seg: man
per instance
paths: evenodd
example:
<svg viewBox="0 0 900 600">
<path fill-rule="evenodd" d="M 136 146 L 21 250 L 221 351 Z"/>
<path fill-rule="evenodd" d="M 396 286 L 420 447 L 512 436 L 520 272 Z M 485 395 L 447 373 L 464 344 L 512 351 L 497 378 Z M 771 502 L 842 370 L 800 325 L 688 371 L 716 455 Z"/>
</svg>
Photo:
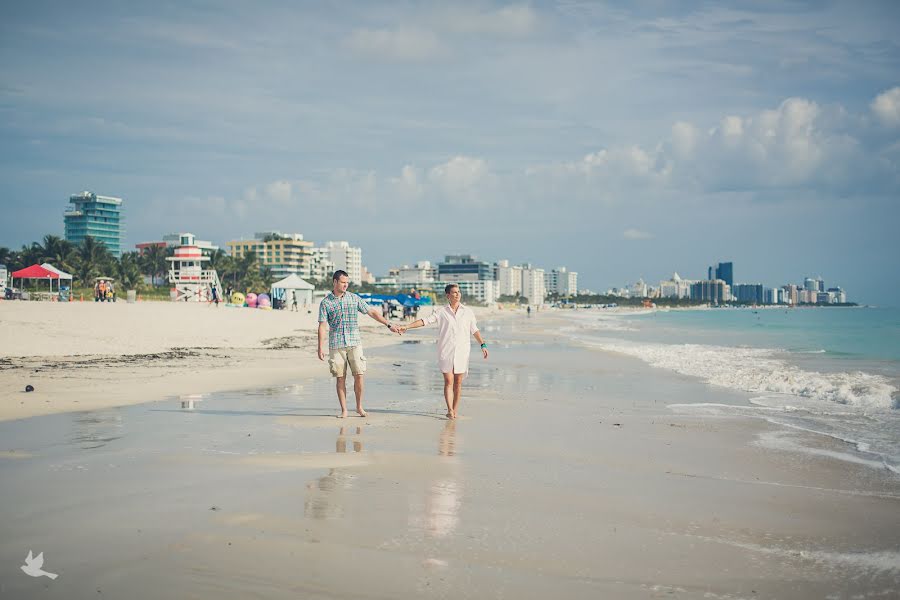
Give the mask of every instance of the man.
<svg viewBox="0 0 900 600">
<path fill-rule="evenodd" d="M 455 419 L 458 415 L 458 409 L 461 396 L 461 384 L 468 371 L 470 348 L 469 335 L 473 335 L 480 345 L 484 359 L 488 358 L 487 346 L 478 329 L 474 312 L 469 308 L 461 304 L 461 294 L 458 284 L 448 284 L 445 288 L 448 305 L 434 312 L 429 316 L 415 321 L 410 325 L 398 328 L 401 334 L 408 329 L 422 327 L 428 324 L 439 323 L 438 339 L 439 367 L 444 377 L 444 395 L 448 410 L 447 419 Z"/>
<path fill-rule="evenodd" d="M 392 324 L 356 294 L 347 291 L 349 284 L 348 274 L 342 270 L 336 270 L 333 275 L 333 290 L 320 302 L 318 334 L 318 358 L 325 361 L 325 336 L 328 331 L 329 365 L 331 373 L 336 379 L 336 390 L 341 409 L 340 419 L 348 416 L 346 405 L 346 373 L 348 365 L 354 378 L 354 390 L 356 398 L 356 412 L 363 417 L 368 416 L 363 407 L 363 376 L 366 370 L 366 359 L 363 352 L 358 324 L 358 313 L 367 314 L 377 321 L 387 326 L 392 332 L 399 333 L 399 329 Z"/>
<path fill-rule="evenodd" d="M 298 305 L 298 290 L 294 289 L 295 290 L 291 290 L 291 312 L 299 312 Z"/>
</svg>

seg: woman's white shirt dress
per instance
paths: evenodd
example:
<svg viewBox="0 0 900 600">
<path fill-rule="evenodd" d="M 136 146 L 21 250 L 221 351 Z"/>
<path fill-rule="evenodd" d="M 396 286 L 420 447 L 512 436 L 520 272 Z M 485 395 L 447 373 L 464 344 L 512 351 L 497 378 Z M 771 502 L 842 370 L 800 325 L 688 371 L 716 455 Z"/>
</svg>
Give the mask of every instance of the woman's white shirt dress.
<svg viewBox="0 0 900 600">
<path fill-rule="evenodd" d="M 470 354 L 470 337 L 478 330 L 474 312 L 469 308 L 460 304 L 455 314 L 449 305 L 442 307 L 423 319 L 425 325 L 437 323 L 438 327 L 438 338 L 437 343 L 439 359 L 439 367 L 442 373 L 467 373 Z"/>
</svg>

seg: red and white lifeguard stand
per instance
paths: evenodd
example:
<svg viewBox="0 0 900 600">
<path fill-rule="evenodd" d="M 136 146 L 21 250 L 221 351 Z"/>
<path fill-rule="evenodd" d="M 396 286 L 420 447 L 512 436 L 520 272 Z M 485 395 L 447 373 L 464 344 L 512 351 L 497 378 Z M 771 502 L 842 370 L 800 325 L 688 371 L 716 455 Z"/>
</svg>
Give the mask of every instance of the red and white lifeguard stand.
<svg viewBox="0 0 900 600">
<path fill-rule="evenodd" d="M 166 258 L 170 261 L 169 280 L 175 293 L 173 300 L 178 301 L 208 302 L 212 300 L 212 287 L 215 286 L 221 302 L 222 298 L 222 290 L 216 270 L 212 269 L 204 269 L 204 262 L 209 261 L 210 257 L 203 255 L 200 247 L 189 245 L 174 248 L 174 256 Z"/>
</svg>

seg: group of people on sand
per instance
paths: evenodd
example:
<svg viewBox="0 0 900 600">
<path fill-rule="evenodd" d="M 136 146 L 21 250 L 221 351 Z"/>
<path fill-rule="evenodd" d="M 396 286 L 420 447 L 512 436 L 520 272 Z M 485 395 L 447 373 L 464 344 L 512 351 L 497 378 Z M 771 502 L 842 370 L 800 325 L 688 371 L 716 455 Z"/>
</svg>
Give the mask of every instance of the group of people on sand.
<svg viewBox="0 0 900 600">
<path fill-rule="evenodd" d="M 112 281 L 108 281 L 104 279 L 100 279 L 95 282 L 94 291 L 94 296 L 95 302 L 115 301 L 115 289 Z"/>
<path fill-rule="evenodd" d="M 446 285 L 445 292 L 448 304 L 429 315 L 406 325 L 392 323 L 378 310 L 372 307 L 359 296 L 349 291 L 349 276 L 344 270 L 338 270 L 332 275 L 333 289 L 320 303 L 318 321 L 318 358 L 323 361 L 328 358 L 329 369 L 336 382 L 336 391 L 341 410 L 340 418 L 348 417 L 346 381 L 348 368 L 353 377 L 357 413 L 362 417 L 368 416 L 363 407 L 364 377 L 367 362 L 363 351 L 358 322 L 358 314 L 366 314 L 400 336 L 408 330 L 437 324 L 438 365 L 444 378 L 444 396 L 447 407 L 446 417 L 454 420 L 458 415 L 462 382 L 467 374 L 470 354 L 469 335 L 474 336 L 480 346 L 484 359 L 488 358 L 487 345 L 478 329 L 474 312 L 462 303 L 460 289 L 456 284 Z"/>
</svg>

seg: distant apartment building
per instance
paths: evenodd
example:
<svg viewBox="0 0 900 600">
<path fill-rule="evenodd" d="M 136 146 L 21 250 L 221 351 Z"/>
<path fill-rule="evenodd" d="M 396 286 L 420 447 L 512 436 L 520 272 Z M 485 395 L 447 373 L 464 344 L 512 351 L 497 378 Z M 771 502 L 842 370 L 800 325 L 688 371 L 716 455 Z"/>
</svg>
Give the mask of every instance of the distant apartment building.
<svg viewBox="0 0 900 600">
<path fill-rule="evenodd" d="M 577 272 L 568 271 L 566 267 L 558 267 L 544 273 L 546 294 L 556 294 L 560 296 L 570 296 L 577 295 Z"/>
<path fill-rule="evenodd" d="M 346 272 L 351 283 L 358 284 L 362 283 L 362 252 L 361 248 L 352 246 L 346 241 L 328 241 L 321 248 L 327 258 L 331 263 L 334 270 L 342 270 Z M 331 274 L 328 277 L 330 280 Z"/>
<path fill-rule="evenodd" d="M 498 283 L 498 295 L 509 296 L 522 295 L 522 266 L 510 266 L 508 260 L 500 260 L 495 267 L 496 279 Z"/>
<path fill-rule="evenodd" d="M 685 299 L 690 298 L 690 288 L 692 281 L 682 279 L 676 271 L 669 280 L 661 281 L 659 287 L 659 297 L 666 298 Z"/>
<path fill-rule="evenodd" d="M 528 299 L 529 304 L 538 306 L 543 305 L 546 294 L 544 278 L 544 269 L 539 268 L 535 268 L 530 265 L 525 265 L 522 269 L 522 296 Z"/>
<path fill-rule="evenodd" d="M 438 274 L 438 279 L 450 282 L 467 281 L 494 280 L 493 266 L 486 262 L 478 260 L 475 256 L 464 254 L 458 255 L 446 255 L 445 260 L 437 264 Z"/>
<path fill-rule="evenodd" d="M 311 278 L 313 242 L 304 240 L 301 233 L 285 234 L 276 231 L 255 233 L 253 240 L 236 240 L 227 242 L 230 255 L 235 258 L 241 258 L 249 252 L 255 252 L 261 266 L 268 267 L 278 280 L 291 274 L 295 274 L 302 278 L 307 279 Z"/>
<path fill-rule="evenodd" d="M 405 265 L 390 269 L 389 274 L 395 279 L 396 283 L 402 286 L 411 286 L 413 287 L 422 286 L 434 283 L 438 278 L 438 269 L 429 261 L 420 261 L 412 265 Z"/>
<path fill-rule="evenodd" d="M 822 292 L 826 291 L 825 284 L 824 280 L 820 276 L 814 279 L 808 277 L 804 279 L 804 284 L 803 289 L 814 292 Z"/>
<path fill-rule="evenodd" d="M 690 299 L 693 301 L 704 302 L 708 302 L 712 304 L 722 304 L 728 300 L 728 286 L 724 280 L 717 279 L 713 280 L 706 280 L 695 282 L 691 287 L 691 294 Z"/>
<path fill-rule="evenodd" d="M 496 285 L 496 281 L 492 279 L 484 280 L 464 280 L 449 282 L 433 282 L 432 287 L 438 299 L 439 303 L 445 301 L 444 290 L 447 283 L 454 283 L 459 286 L 462 295 L 472 297 L 481 302 L 489 304 L 495 302 L 499 296 L 498 289 Z"/>
<path fill-rule="evenodd" d="M 322 247 L 312 247 L 310 255 L 311 264 L 310 269 L 310 279 L 318 281 L 322 281 L 330 283 L 331 279 L 336 268 L 330 258 L 330 255 L 327 249 Z"/>
<path fill-rule="evenodd" d="M 185 232 L 181 233 L 173 233 L 167 234 L 162 237 L 162 241 L 136 243 L 135 247 L 140 254 L 144 254 L 150 247 L 173 248 L 187 246 L 195 246 L 201 250 L 202 255 L 209 256 L 215 253 L 220 248 L 211 242 L 197 239 L 193 233 Z"/>
<path fill-rule="evenodd" d="M 119 198 L 99 195 L 89 191 L 84 191 L 79 194 L 71 195 L 69 199 L 70 205 L 64 213 L 64 230 L 65 239 L 75 244 L 79 244 L 88 236 L 105 245 L 116 259 L 121 256 L 124 233 L 124 221 L 121 209 L 123 200 Z"/>
<path fill-rule="evenodd" d="M 631 286 L 630 293 L 630 297 L 639 298 L 644 298 L 649 297 L 649 290 L 647 285 L 641 278 Z"/>
<path fill-rule="evenodd" d="M 737 302 L 753 304 L 762 304 L 765 302 L 763 284 L 736 284 L 732 287 L 731 294 L 732 299 Z"/>
<path fill-rule="evenodd" d="M 838 303 L 842 304 L 847 302 L 847 297 L 845 292 L 842 288 L 838 287 L 828 288 L 827 292 L 830 294 L 833 303 Z"/>
<path fill-rule="evenodd" d="M 715 280 L 717 279 L 725 281 L 728 286 L 734 286 L 733 271 L 733 262 L 720 262 L 714 267 L 709 267 L 708 272 L 708 280 Z"/>
</svg>

